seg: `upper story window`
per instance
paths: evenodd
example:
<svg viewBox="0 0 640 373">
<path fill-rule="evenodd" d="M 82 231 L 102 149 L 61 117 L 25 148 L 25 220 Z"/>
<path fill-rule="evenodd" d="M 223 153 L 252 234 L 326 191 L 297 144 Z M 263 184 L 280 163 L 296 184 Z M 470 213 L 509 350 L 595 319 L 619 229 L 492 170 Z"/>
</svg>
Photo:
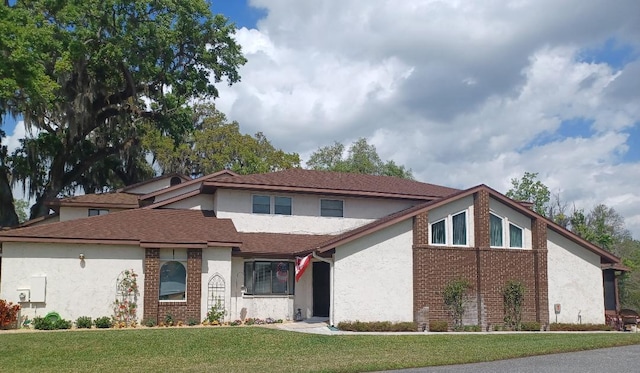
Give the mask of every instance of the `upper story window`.
<svg viewBox="0 0 640 373">
<path fill-rule="evenodd" d="M 292 199 L 293 198 L 289 197 L 262 195 L 252 195 L 252 212 L 258 214 L 272 214 L 272 213 L 280 215 L 292 215 Z"/>
<path fill-rule="evenodd" d="M 292 262 L 284 261 L 250 261 L 244 263 L 244 269 L 246 294 L 253 295 L 290 295 L 294 294 L 294 267 Z"/>
<path fill-rule="evenodd" d="M 490 213 L 490 246 L 495 247 L 504 247 L 523 248 L 523 228 L 507 221 L 507 219 L 494 214 L 495 213 Z M 505 235 L 506 229 L 508 226 L 508 235 Z"/>
<path fill-rule="evenodd" d="M 280 215 L 291 215 L 292 213 L 292 198 L 288 197 L 275 196 L 274 201 L 274 213 Z"/>
<path fill-rule="evenodd" d="M 458 213 L 449 215 L 445 218 L 435 222 L 430 225 L 430 243 L 436 245 L 442 245 L 465 246 L 467 245 L 467 215 L 466 210 Z"/>
<path fill-rule="evenodd" d="M 88 216 L 92 216 L 105 215 L 109 213 L 109 210 L 107 209 L 89 209 L 88 212 Z"/>
<path fill-rule="evenodd" d="M 186 269 L 183 263 L 176 261 L 169 261 L 162 264 L 160 268 L 160 279 L 159 300 L 176 301 L 184 301 L 186 298 Z"/>
<path fill-rule="evenodd" d="M 326 217 L 344 217 L 344 201 L 340 200 L 320 199 L 320 215 Z"/>
</svg>

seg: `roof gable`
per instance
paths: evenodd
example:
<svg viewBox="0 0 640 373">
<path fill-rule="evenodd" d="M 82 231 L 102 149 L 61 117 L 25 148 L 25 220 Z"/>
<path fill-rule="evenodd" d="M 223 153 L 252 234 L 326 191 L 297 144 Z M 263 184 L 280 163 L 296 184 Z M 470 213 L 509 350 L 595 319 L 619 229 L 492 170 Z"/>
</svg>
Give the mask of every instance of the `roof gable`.
<svg viewBox="0 0 640 373">
<path fill-rule="evenodd" d="M 606 263 L 620 263 L 620 259 L 611 253 L 604 250 L 585 240 L 573 233 L 531 210 L 520 203 L 509 198 L 489 187 L 482 184 L 459 192 L 442 199 L 426 202 L 398 212 L 365 225 L 348 232 L 336 236 L 318 245 L 315 249 L 321 253 L 330 251 L 336 247 L 347 243 L 415 216 L 433 209 L 447 204 L 473 194 L 481 190 L 485 190 L 489 192 L 490 197 L 495 199 L 524 215 L 533 218 L 540 218 L 544 220 L 548 228 L 553 230 L 588 250 L 600 256 L 602 261 Z"/>
</svg>

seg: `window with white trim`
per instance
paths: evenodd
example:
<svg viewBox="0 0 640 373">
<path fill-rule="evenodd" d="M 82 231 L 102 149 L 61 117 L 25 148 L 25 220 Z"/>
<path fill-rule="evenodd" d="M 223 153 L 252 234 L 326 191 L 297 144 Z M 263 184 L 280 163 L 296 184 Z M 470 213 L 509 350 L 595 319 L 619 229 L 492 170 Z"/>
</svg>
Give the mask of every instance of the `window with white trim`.
<svg viewBox="0 0 640 373">
<path fill-rule="evenodd" d="M 499 247 L 524 248 L 524 229 L 508 221 L 508 218 L 504 218 L 497 215 L 492 212 L 490 215 L 490 247 Z"/>
<path fill-rule="evenodd" d="M 290 295 L 294 294 L 294 263 L 287 261 L 246 261 L 244 265 L 245 286 L 246 290 L 245 294 L 252 295 Z"/>
<path fill-rule="evenodd" d="M 322 199 L 320 201 L 320 215 L 324 217 L 344 217 L 344 201 L 340 200 Z"/>
<path fill-rule="evenodd" d="M 159 300 L 164 301 L 182 301 L 186 300 L 186 269 L 183 263 L 176 261 L 167 261 L 162 264 L 160 268 Z"/>
<path fill-rule="evenodd" d="M 90 208 L 92 209 L 88 209 L 88 215 L 89 217 L 94 216 L 105 215 L 109 213 L 109 210 L 107 209 L 96 209 Z"/>
<path fill-rule="evenodd" d="M 430 224 L 429 232 L 430 236 L 430 243 L 434 245 L 468 246 L 467 214 L 466 210 L 457 213 L 448 215 L 447 217 Z"/>
<path fill-rule="evenodd" d="M 265 214 L 288 215 L 292 215 L 292 198 L 290 197 L 279 196 L 259 195 L 252 195 L 252 212 L 256 214 Z"/>
</svg>

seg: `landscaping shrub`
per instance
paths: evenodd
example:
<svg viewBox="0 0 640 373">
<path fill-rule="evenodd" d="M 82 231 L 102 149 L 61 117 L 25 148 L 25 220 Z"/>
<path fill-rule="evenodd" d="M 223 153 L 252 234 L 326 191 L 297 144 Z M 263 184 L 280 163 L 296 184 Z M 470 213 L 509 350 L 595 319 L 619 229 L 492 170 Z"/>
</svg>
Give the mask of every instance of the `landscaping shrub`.
<svg viewBox="0 0 640 373">
<path fill-rule="evenodd" d="M 58 319 L 53 324 L 53 328 L 56 329 L 71 329 L 72 323 L 70 320 Z"/>
<path fill-rule="evenodd" d="M 167 326 L 172 326 L 176 323 L 175 322 L 174 318 L 172 314 L 166 314 L 164 320 L 164 325 Z"/>
<path fill-rule="evenodd" d="M 367 332 L 408 332 L 406 331 L 415 332 L 417 329 L 417 324 L 413 322 L 401 322 L 393 323 L 388 321 L 366 322 L 355 321 L 355 322 L 346 321 L 338 323 L 338 329 L 346 331 Z"/>
<path fill-rule="evenodd" d="M 210 323 L 215 323 L 213 322 L 221 323 L 223 319 L 226 314 L 226 311 L 222 305 L 221 301 L 219 299 L 211 308 L 207 313 L 206 320 Z"/>
<path fill-rule="evenodd" d="M 152 319 L 148 319 L 144 321 L 144 325 L 148 327 L 152 327 L 156 326 L 156 321 Z"/>
<path fill-rule="evenodd" d="M 81 316 L 76 319 L 76 327 L 79 329 L 87 328 L 91 328 L 92 326 L 92 318 L 87 316 Z"/>
<path fill-rule="evenodd" d="M 429 321 L 429 331 L 434 332 L 447 332 L 448 330 L 448 325 L 447 321 L 437 320 L 433 321 Z"/>
<path fill-rule="evenodd" d="M 481 325 L 466 325 L 463 327 L 463 331 L 468 332 L 481 332 L 482 330 L 482 329 Z"/>
<path fill-rule="evenodd" d="M 49 318 L 41 317 L 34 317 L 32 321 L 32 322 L 34 329 L 39 330 L 53 330 L 54 328 L 54 324 Z"/>
<path fill-rule="evenodd" d="M 614 329 L 610 326 L 605 324 L 579 324 L 557 323 L 550 324 L 550 331 L 611 331 Z"/>
<path fill-rule="evenodd" d="M 460 278 L 460 279 L 451 280 L 446 286 L 442 294 L 443 296 L 443 300 L 454 322 L 454 330 L 458 330 L 462 329 L 462 321 L 465 310 L 464 308 L 465 304 L 465 297 L 469 289 L 471 289 L 471 285 L 468 280 Z"/>
<path fill-rule="evenodd" d="M 20 305 L 0 299 L 0 329 L 9 327 L 15 324 L 17 320 L 18 314 L 20 309 Z"/>
<path fill-rule="evenodd" d="M 521 330 L 522 306 L 524 302 L 524 296 L 525 288 L 523 284 L 518 281 L 510 280 L 502 290 L 504 313 L 504 321 L 507 326 L 515 330 Z"/>
<path fill-rule="evenodd" d="M 107 316 L 102 316 L 104 317 L 97 318 L 94 322 L 96 328 L 110 328 L 112 325 L 112 320 L 111 318 Z"/>
<path fill-rule="evenodd" d="M 190 318 L 187 322 L 188 326 L 194 326 L 199 324 L 199 321 L 197 319 Z"/>
<path fill-rule="evenodd" d="M 520 330 L 525 331 L 540 331 L 541 329 L 541 324 L 537 322 L 523 322 L 522 321 Z"/>
</svg>

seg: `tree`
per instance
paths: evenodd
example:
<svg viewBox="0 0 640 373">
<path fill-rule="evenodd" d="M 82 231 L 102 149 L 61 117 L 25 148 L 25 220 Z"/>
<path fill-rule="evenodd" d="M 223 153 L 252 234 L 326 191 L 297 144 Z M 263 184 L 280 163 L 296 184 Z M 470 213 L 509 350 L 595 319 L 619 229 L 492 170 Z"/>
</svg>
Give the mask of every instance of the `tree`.
<svg viewBox="0 0 640 373">
<path fill-rule="evenodd" d="M 465 311 L 465 297 L 471 286 L 470 282 L 468 280 L 459 278 L 461 279 L 454 279 L 447 283 L 443 292 L 443 300 L 453 319 L 454 323 L 454 330 L 461 330 L 463 326 L 463 318 Z"/>
<path fill-rule="evenodd" d="M 86 187 L 90 189 L 122 183 L 133 183 L 148 175 L 149 168 L 144 166 L 140 140 L 147 128 L 155 129 L 177 141 L 192 125 L 189 103 L 218 97 L 216 84 L 226 80 L 229 85 L 239 81 L 238 67 L 246 62 L 233 37 L 236 27 L 221 15 L 212 16 L 207 2 L 200 0 L 165 2 L 146 0 L 88 0 L 83 2 L 34 0 L 25 0 L 0 7 L 0 66 L 25 65 L 17 70 L 7 69 L 10 84 L 0 86 L 0 105 L 4 111 L 23 115 L 27 126 L 35 126 L 40 132 L 36 136 L 23 140 L 20 148 L 9 159 L 13 175 L 36 201 L 31 210 L 31 218 L 48 213 L 44 202 L 64 192 Z"/>
<path fill-rule="evenodd" d="M 539 214 L 545 216 L 547 210 L 546 206 L 550 199 L 550 193 L 548 187 L 538 180 L 537 181 L 538 173 L 525 172 L 523 177 L 520 179 L 515 178 L 511 180 L 512 187 L 507 191 L 506 196 L 517 201 L 529 202 L 533 203 L 533 210 Z"/>
<path fill-rule="evenodd" d="M 0 130 L 0 227 L 7 226 L 13 226 L 18 224 L 18 219 L 13 202 L 13 196 L 9 180 L 9 169 L 7 168 L 5 163 L 7 154 L 7 148 L 1 142 L 5 135 L 4 131 Z"/>
<path fill-rule="evenodd" d="M 154 160 L 164 173 L 184 173 L 195 177 L 225 169 L 241 174 L 262 173 L 291 168 L 300 166 L 300 159 L 298 153 L 287 153 L 274 147 L 260 131 L 254 136 L 241 134 L 238 122 L 228 122 L 224 114 L 216 110 L 213 105 L 199 105 L 194 107 L 193 130 L 185 134 L 181 142 L 176 145 L 172 139 L 163 136 L 159 130 L 150 128 L 143 139 L 143 145 L 153 154 Z"/>
<path fill-rule="evenodd" d="M 374 145 L 368 144 L 365 138 L 360 138 L 351 145 L 345 159 L 344 154 L 345 145 L 335 141 L 333 145 L 322 147 L 312 154 L 306 164 L 309 169 L 356 173 L 387 176 L 413 179 L 412 171 L 402 166 L 397 165 L 394 161 L 383 162 L 378 154 Z"/>
<path fill-rule="evenodd" d="M 509 280 L 502 290 L 504 313 L 504 321 L 507 326 L 515 330 L 520 330 L 522 319 L 522 308 L 524 301 L 525 286 L 521 282 L 513 280 Z"/>
</svg>

